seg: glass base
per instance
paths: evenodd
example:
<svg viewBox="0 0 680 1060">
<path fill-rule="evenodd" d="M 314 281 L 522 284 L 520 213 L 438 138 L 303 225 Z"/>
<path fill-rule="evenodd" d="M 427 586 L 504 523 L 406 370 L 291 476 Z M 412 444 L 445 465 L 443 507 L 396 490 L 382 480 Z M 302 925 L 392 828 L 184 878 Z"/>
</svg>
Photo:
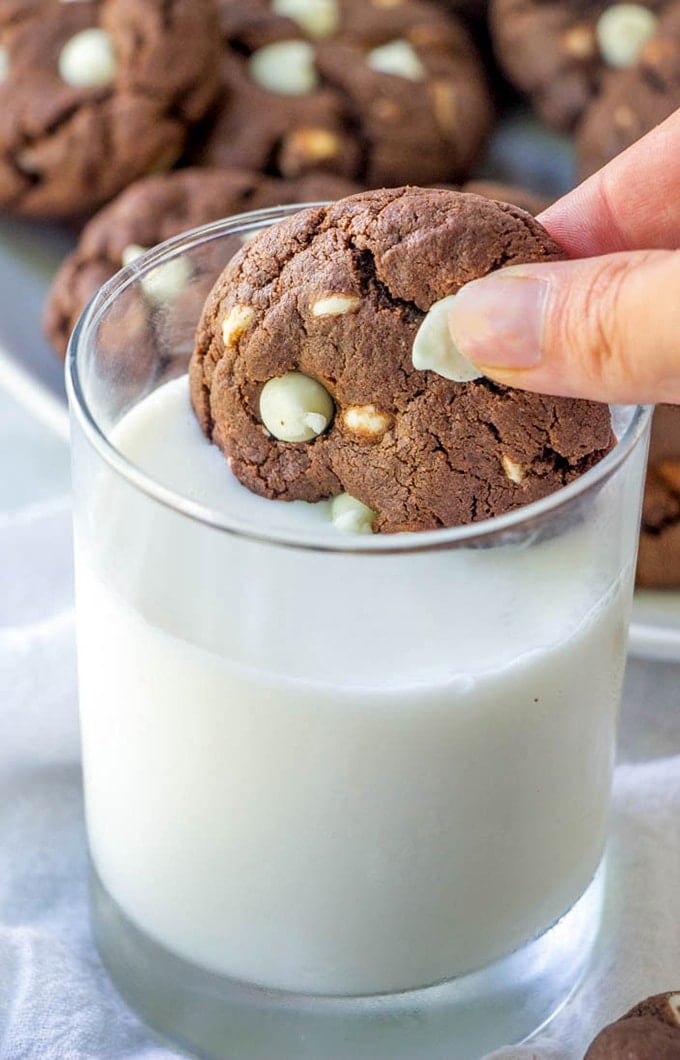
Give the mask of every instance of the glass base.
<svg viewBox="0 0 680 1060">
<path fill-rule="evenodd" d="M 585 972 L 601 917 L 604 871 L 602 867 L 587 890 L 572 909 L 544 935 L 483 970 L 428 988 L 389 995 L 362 997 L 323 997 L 272 991 L 210 973 L 172 954 L 138 929 L 110 897 L 93 871 L 92 889 L 94 930 L 101 957 L 123 997 L 156 1031 L 207 1060 L 417 1060 L 474 1060 L 501 1046 L 522 1041 L 550 1020 L 569 997 Z"/>
</svg>

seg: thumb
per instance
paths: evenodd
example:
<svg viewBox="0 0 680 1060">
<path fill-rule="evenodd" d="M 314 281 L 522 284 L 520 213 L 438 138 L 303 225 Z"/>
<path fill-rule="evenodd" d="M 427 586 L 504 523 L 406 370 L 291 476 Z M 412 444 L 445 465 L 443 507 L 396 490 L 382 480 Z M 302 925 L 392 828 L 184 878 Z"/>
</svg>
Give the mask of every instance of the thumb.
<svg viewBox="0 0 680 1060">
<path fill-rule="evenodd" d="M 680 251 L 629 252 L 574 261 L 512 266 L 465 285 L 455 298 L 448 322 L 457 350 L 476 364 L 486 376 L 503 384 L 533 391 L 618 403 L 680 403 Z"/>
</svg>

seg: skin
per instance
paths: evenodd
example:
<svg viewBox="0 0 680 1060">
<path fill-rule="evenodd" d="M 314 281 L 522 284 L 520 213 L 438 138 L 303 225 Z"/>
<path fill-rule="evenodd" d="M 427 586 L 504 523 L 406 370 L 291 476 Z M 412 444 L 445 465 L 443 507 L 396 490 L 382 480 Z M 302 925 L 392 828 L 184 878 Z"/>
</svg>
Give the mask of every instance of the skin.
<svg viewBox="0 0 680 1060">
<path fill-rule="evenodd" d="M 538 218 L 574 260 L 544 265 L 515 266 L 467 285 L 457 297 L 449 322 L 454 343 L 492 379 L 527 390 L 617 403 L 680 403 L 680 122 L 680 109 L 662 124 Z"/>
</svg>

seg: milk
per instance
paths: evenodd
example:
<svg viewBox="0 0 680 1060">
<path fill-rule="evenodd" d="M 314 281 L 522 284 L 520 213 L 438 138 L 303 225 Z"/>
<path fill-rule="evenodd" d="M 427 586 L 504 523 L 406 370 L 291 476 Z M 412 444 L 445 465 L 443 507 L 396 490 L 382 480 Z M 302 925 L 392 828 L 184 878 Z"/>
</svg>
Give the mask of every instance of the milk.
<svg viewBox="0 0 680 1060">
<path fill-rule="evenodd" d="M 629 573 L 614 579 L 589 556 L 589 539 L 603 528 L 576 522 L 562 534 L 532 546 L 403 555 L 343 555 L 282 548 L 218 531 L 179 515 L 104 472 L 78 529 L 77 584 L 80 690 L 88 826 L 93 862 L 103 884 L 131 920 L 159 944 L 204 968 L 264 987 L 314 994 L 370 994 L 420 988 L 484 966 L 542 933 L 572 907 L 594 875 L 604 849 L 615 727 L 624 659 Z M 331 547 L 336 536 L 325 505 L 284 504 L 254 497 L 234 480 L 222 455 L 204 439 L 189 409 L 185 378 L 166 385 L 125 416 L 112 435 L 117 449 L 163 485 L 263 532 L 313 533 Z"/>
</svg>

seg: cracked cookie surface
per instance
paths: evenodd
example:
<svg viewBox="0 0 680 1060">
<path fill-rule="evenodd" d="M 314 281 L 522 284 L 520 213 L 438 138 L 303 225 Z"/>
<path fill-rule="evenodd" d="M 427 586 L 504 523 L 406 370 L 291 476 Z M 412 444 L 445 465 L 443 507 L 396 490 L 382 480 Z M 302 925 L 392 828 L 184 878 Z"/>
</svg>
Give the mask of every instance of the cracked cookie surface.
<svg viewBox="0 0 680 1060">
<path fill-rule="evenodd" d="M 234 0 L 223 0 L 221 11 L 224 46 L 223 71 L 224 93 L 204 139 L 196 145 L 194 158 L 203 164 L 244 166 L 291 178 L 319 168 L 357 180 L 364 187 L 390 186 L 407 182 L 423 184 L 464 179 L 475 161 L 489 131 L 492 110 L 483 68 L 467 30 L 458 19 L 422 0 L 409 0 L 389 5 L 358 0 L 328 0 L 321 6 L 329 18 L 315 29 L 302 15 L 297 20 L 277 14 L 269 0 L 252 0 L 247 6 Z"/>
<path fill-rule="evenodd" d="M 189 128 L 205 115 L 219 87 L 219 38 L 214 0 L 42 0 L 1 0 L 0 5 L 0 209 L 25 215 L 60 217 L 86 214 L 112 197 L 133 180 L 155 169 L 169 168 L 182 153 Z"/>
<path fill-rule="evenodd" d="M 315 501 L 346 492 L 377 512 L 375 530 L 390 532 L 429 529 L 472 522 L 501 513 L 549 494 L 586 470 L 606 453 L 613 442 L 608 408 L 594 403 L 525 393 L 482 380 L 460 385 L 413 367 L 411 353 L 415 334 L 432 304 L 459 289 L 464 283 L 505 265 L 562 259 L 563 251 L 531 216 L 519 209 L 473 195 L 444 190 L 405 188 L 361 193 L 326 208 L 303 211 L 260 235 L 230 261 L 206 303 L 190 368 L 191 400 L 205 434 L 224 451 L 234 474 L 251 490 L 269 498 Z M 332 413 L 313 426 L 317 434 L 306 441 L 282 441 L 274 437 L 261 421 L 261 395 L 268 382 L 298 372 L 320 383 L 332 400 Z"/>
</svg>

